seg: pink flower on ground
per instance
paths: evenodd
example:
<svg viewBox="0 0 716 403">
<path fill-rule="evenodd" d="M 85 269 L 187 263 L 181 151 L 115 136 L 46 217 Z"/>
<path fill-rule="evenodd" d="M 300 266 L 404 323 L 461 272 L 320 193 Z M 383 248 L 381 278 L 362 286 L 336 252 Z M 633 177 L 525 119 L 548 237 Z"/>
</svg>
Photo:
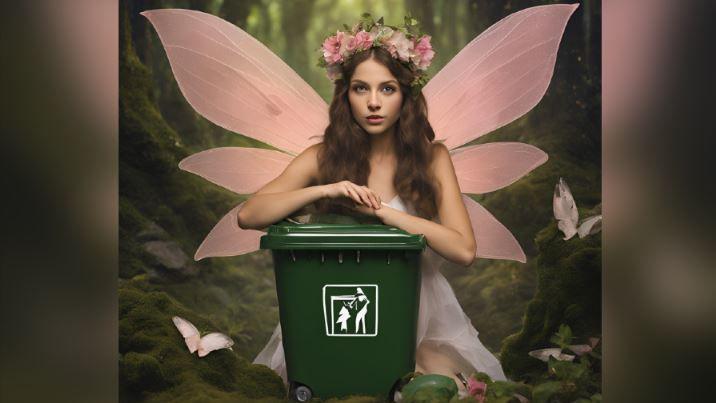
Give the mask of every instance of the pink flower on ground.
<svg viewBox="0 0 716 403">
<path fill-rule="evenodd" d="M 468 380 L 468 391 L 469 395 L 474 397 L 480 403 L 484 402 L 486 394 L 486 390 L 487 386 L 486 383 L 477 380 L 471 376 Z"/>
<path fill-rule="evenodd" d="M 427 35 L 424 35 L 417 41 L 415 45 L 413 54 L 412 59 L 415 65 L 421 70 L 425 70 L 430 64 L 433 58 L 435 53 L 432 48 L 430 41 L 431 37 Z"/>
</svg>

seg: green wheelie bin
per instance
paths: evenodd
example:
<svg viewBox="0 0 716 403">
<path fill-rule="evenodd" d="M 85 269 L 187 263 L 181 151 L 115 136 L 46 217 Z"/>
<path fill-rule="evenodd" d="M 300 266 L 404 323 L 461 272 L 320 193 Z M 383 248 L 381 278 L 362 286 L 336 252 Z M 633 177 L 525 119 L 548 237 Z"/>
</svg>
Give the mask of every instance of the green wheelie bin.
<svg viewBox="0 0 716 403">
<path fill-rule="evenodd" d="M 272 251 L 288 380 L 290 384 L 289 397 L 299 401 L 306 401 L 314 397 L 326 398 L 353 395 L 383 395 L 388 398 L 401 377 L 413 371 L 415 366 L 415 348 L 421 282 L 420 255 L 426 244 L 424 236 L 411 234 L 397 228 L 383 225 L 301 224 L 283 222 L 270 227 L 260 241 L 260 248 Z"/>
</svg>

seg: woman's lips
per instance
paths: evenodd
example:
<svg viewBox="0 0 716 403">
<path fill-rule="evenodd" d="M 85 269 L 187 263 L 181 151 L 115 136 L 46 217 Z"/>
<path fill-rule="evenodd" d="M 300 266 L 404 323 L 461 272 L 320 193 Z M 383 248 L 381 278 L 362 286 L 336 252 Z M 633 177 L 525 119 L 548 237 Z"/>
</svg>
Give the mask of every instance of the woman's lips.
<svg viewBox="0 0 716 403">
<path fill-rule="evenodd" d="M 385 119 L 382 117 L 368 117 L 367 120 L 369 123 L 374 124 L 380 124 Z"/>
</svg>

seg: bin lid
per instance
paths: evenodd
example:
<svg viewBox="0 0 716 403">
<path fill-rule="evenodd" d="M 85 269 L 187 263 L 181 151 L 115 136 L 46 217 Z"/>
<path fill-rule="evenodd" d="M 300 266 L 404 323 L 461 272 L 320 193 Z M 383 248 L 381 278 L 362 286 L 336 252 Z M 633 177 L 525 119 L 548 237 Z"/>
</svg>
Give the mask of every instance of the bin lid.
<svg viewBox="0 0 716 403">
<path fill-rule="evenodd" d="M 260 249 L 329 249 L 334 250 L 338 249 L 385 250 L 424 250 L 426 242 L 423 234 L 411 234 L 398 228 L 384 225 L 346 224 L 306 224 L 280 223 L 269 227 L 267 234 L 260 238 Z"/>
</svg>

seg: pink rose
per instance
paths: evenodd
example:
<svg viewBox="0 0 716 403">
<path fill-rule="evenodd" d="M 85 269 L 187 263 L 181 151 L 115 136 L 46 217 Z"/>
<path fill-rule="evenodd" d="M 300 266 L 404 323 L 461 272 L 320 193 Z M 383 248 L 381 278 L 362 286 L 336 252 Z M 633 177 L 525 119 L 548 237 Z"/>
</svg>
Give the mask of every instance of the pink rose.
<svg viewBox="0 0 716 403">
<path fill-rule="evenodd" d="M 351 52 L 364 50 L 368 49 L 372 46 L 373 40 L 373 36 L 369 33 L 362 30 L 356 34 L 351 42 L 348 46 L 348 50 Z"/>
<path fill-rule="evenodd" d="M 405 34 L 401 31 L 395 31 L 392 35 L 386 42 L 388 49 L 394 57 L 397 56 L 401 61 L 405 62 L 409 61 L 410 55 L 413 50 L 413 42 L 405 36 Z"/>
<path fill-rule="evenodd" d="M 424 35 L 416 42 L 412 56 L 412 60 L 417 67 L 421 70 L 425 70 L 430 64 L 435 54 L 430 43 L 431 36 Z"/>
<path fill-rule="evenodd" d="M 482 403 L 485 399 L 486 387 L 487 387 L 486 383 L 477 380 L 471 376 L 468 380 L 468 391 L 469 395 L 474 397 L 477 401 Z"/>
<path fill-rule="evenodd" d="M 377 25 L 372 28 L 370 32 L 372 36 L 380 42 L 384 43 L 392 36 L 394 31 L 390 27 L 382 26 L 377 26 Z"/>
<path fill-rule="evenodd" d="M 338 38 L 338 34 L 341 34 L 339 31 L 337 35 L 332 36 L 326 39 L 323 44 L 323 52 L 324 60 L 329 64 L 337 63 L 342 61 L 342 57 L 340 53 L 341 41 L 342 38 Z"/>
<path fill-rule="evenodd" d="M 339 31 L 336 36 L 338 41 L 340 41 L 339 53 L 341 56 L 341 61 L 343 61 L 349 56 L 348 47 L 349 43 L 353 42 L 353 36 L 344 32 Z"/>
</svg>

